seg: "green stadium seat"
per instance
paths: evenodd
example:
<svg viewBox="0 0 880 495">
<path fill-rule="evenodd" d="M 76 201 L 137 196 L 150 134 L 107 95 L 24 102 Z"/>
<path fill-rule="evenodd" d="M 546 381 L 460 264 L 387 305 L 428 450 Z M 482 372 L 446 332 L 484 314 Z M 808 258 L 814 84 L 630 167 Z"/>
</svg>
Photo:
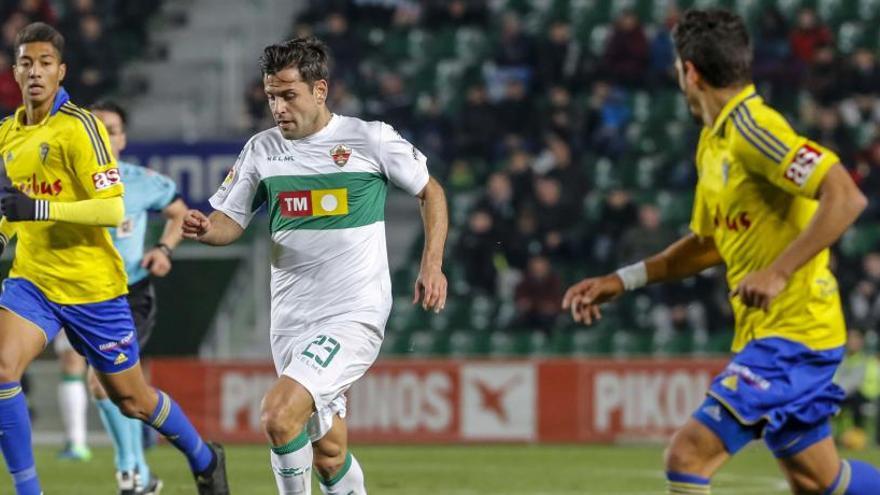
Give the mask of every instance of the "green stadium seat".
<svg viewBox="0 0 880 495">
<path fill-rule="evenodd" d="M 509 356 L 515 354 L 516 348 L 516 340 L 509 332 L 502 330 L 496 330 L 491 333 L 489 339 L 489 354 L 493 356 Z"/>
<path fill-rule="evenodd" d="M 858 224 L 850 228 L 842 237 L 840 243 L 840 249 L 843 255 L 850 257 L 856 257 L 864 255 L 870 252 L 880 250 L 880 224 L 869 223 Z"/>
</svg>

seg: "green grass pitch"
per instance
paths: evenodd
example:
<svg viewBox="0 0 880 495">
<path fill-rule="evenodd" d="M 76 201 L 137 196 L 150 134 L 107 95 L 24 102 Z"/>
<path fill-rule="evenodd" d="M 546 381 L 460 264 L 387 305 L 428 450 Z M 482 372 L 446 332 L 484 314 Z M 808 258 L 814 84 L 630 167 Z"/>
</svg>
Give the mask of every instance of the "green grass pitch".
<svg viewBox="0 0 880 495">
<path fill-rule="evenodd" d="M 518 445 L 496 446 L 363 446 L 352 447 L 365 470 L 369 493 L 379 495 L 480 495 L 489 493 L 511 495 L 652 495 L 664 493 L 661 459 L 661 446 L 536 446 Z M 36 451 L 38 468 L 46 495 L 115 494 L 111 449 L 107 447 L 95 449 L 95 458 L 86 464 L 55 460 L 55 448 L 41 447 Z M 713 480 L 713 495 L 771 495 L 788 493 L 774 460 L 758 443 L 733 459 Z M 227 448 L 229 473 L 233 495 L 275 494 L 274 480 L 268 467 L 268 449 L 262 446 L 232 446 Z M 148 456 L 152 467 L 165 481 L 164 495 L 193 494 L 194 488 L 183 457 L 167 445 L 150 450 Z M 847 455 L 880 464 L 880 451 L 876 450 Z M 12 493 L 10 480 L 4 469 L 0 477 L 0 493 Z M 320 494 L 316 484 L 313 493 Z"/>
</svg>

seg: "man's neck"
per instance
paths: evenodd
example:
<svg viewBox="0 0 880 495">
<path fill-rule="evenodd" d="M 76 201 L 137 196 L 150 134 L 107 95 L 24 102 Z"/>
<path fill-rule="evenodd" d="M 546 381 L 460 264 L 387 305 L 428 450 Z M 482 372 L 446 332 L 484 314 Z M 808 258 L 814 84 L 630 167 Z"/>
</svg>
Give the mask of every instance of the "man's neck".
<svg viewBox="0 0 880 495">
<path fill-rule="evenodd" d="M 746 85 L 735 86 L 717 89 L 706 92 L 706 96 L 701 103 L 704 123 L 707 127 L 713 127 L 719 115 L 728 102 L 741 92 Z"/>
<path fill-rule="evenodd" d="M 34 125 L 42 122 L 51 110 L 56 95 L 54 94 L 50 98 L 43 102 L 36 104 L 32 102 L 25 102 L 25 125 Z"/>
</svg>

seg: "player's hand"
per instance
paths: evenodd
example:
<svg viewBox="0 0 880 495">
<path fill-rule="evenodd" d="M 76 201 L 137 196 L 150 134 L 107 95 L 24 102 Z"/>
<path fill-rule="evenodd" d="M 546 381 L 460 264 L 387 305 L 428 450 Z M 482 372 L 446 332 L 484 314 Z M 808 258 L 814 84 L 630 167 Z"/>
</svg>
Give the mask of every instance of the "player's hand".
<svg viewBox="0 0 880 495">
<path fill-rule="evenodd" d="M 0 210 L 5 217 L 10 221 L 23 221 L 48 220 L 49 205 L 47 201 L 33 199 L 14 187 L 8 186 L 3 188 L 4 195 L 0 200 Z"/>
<path fill-rule="evenodd" d="M 413 304 L 417 304 L 421 299 L 421 305 L 424 310 L 432 310 L 437 313 L 444 309 L 447 295 L 447 279 L 439 267 L 422 267 L 414 286 L 414 293 Z"/>
<path fill-rule="evenodd" d="M 141 262 L 141 266 L 149 271 L 151 275 L 158 277 L 164 277 L 170 272 L 172 264 L 171 260 L 165 252 L 159 248 L 153 248 L 146 252 Z"/>
<path fill-rule="evenodd" d="M 731 298 L 738 297 L 748 307 L 760 308 L 765 311 L 768 311 L 771 303 L 785 288 L 789 278 L 782 272 L 771 267 L 751 273 L 741 280 L 737 286 L 730 294 Z"/>
<path fill-rule="evenodd" d="M 617 274 L 610 274 L 601 277 L 587 278 L 570 287 L 563 296 L 562 308 L 570 311 L 575 322 L 581 322 L 590 326 L 593 322 L 602 319 L 600 305 L 617 297 L 624 292 L 623 282 Z"/>
<path fill-rule="evenodd" d="M 208 232 L 211 227 L 211 223 L 207 216 L 198 210 L 188 210 L 183 220 L 182 227 L 183 237 L 187 239 L 198 240 Z"/>
</svg>

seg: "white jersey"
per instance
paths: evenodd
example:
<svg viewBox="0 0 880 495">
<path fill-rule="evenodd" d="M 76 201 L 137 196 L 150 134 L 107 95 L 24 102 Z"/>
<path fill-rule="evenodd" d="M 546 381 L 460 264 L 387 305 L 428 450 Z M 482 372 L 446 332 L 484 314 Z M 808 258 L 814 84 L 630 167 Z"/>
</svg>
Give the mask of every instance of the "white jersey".
<svg viewBox="0 0 880 495">
<path fill-rule="evenodd" d="M 382 334 L 391 308 L 391 289 L 384 224 L 385 199 L 389 180 L 412 195 L 420 193 L 429 180 L 425 156 L 387 124 L 334 115 L 328 124 L 315 134 L 299 140 L 286 140 L 276 127 L 257 134 L 246 144 L 235 165 L 219 189 L 210 199 L 210 204 L 245 228 L 260 207 L 267 207 L 273 246 L 271 260 L 271 333 L 276 334 L 300 335 L 311 325 L 338 322 L 361 322 Z"/>
</svg>

